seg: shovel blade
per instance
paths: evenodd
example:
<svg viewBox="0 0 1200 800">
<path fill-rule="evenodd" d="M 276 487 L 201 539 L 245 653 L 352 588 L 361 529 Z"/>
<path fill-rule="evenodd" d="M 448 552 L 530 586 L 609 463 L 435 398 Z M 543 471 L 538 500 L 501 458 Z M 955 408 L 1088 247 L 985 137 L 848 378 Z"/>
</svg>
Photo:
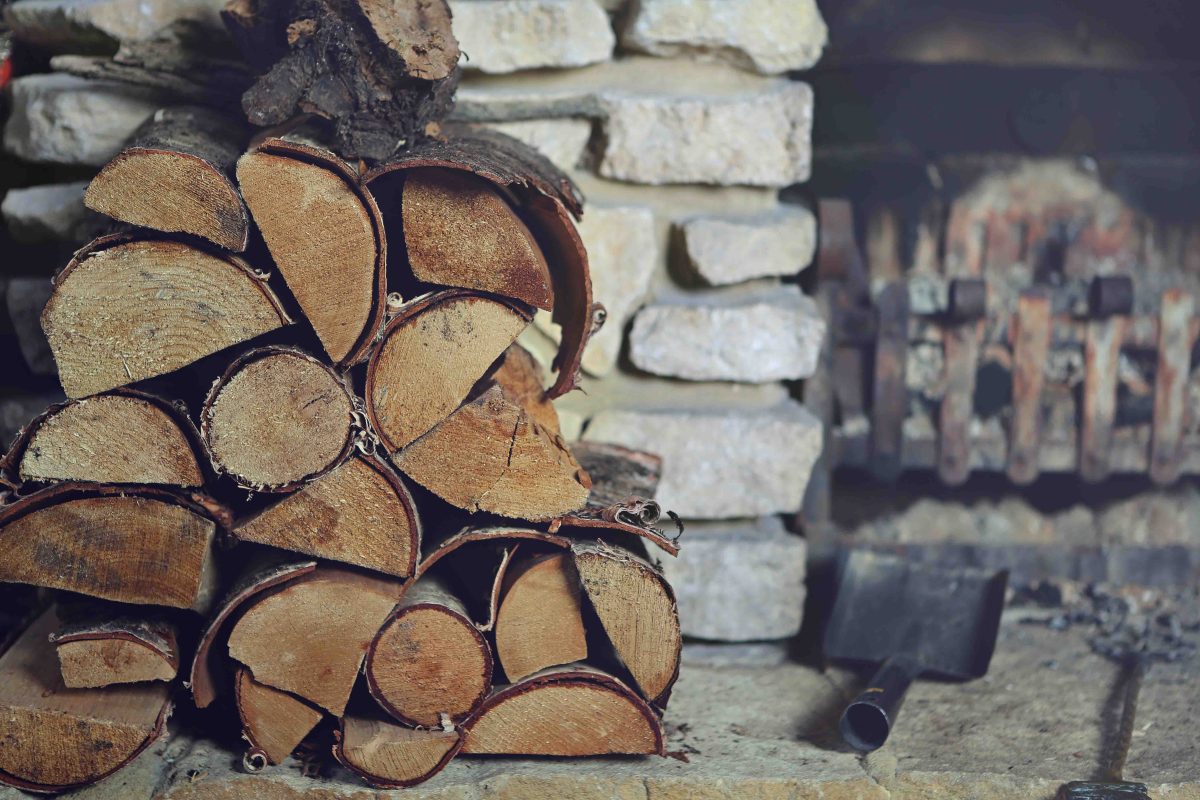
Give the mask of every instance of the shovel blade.
<svg viewBox="0 0 1200 800">
<path fill-rule="evenodd" d="M 986 673 L 994 650 L 1007 581 L 1007 571 L 993 572 L 974 569 L 951 569 L 913 563 L 895 555 L 855 549 L 843 561 L 835 606 L 825 638 L 825 654 L 830 660 L 880 664 L 895 655 L 903 654 L 916 659 L 922 675 L 955 680 L 978 678 Z"/>
</svg>

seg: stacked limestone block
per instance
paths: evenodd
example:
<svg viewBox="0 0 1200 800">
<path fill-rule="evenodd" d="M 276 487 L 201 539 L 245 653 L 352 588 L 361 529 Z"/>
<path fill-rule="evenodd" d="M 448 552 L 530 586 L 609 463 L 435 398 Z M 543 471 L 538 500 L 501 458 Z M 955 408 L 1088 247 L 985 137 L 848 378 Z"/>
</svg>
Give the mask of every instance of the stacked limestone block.
<svg viewBox="0 0 1200 800">
<path fill-rule="evenodd" d="M 804 540 L 784 527 L 798 508 L 823 439 L 819 422 L 796 400 L 813 368 L 825 329 L 812 303 L 795 284 L 814 256 L 815 220 L 808 208 L 780 201 L 780 190 L 807 180 L 810 170 L 811 89 L 793 74 L 811 67 L 820 54 L 827 34 L 814 0 L 451 0 L 456 35 L 467 58 L 456 117 L 499 129 L 539 148 L 578 182 L 590 201 L 580 230 L 592 262 L 595 295 L 610 315 L 584 356 L 585 388 L 560 402 L 564 434 L 662 453 L 665 463 L 659 499 L 689 521 L 686 556 L 667 567 L 679 593 L 685 634 L 716 640 L 784 639 L 799 630 L 804 589 Z M 84 166 L 103 164 L 162 100 L 157 90 L 54 73 L 17 79 L 3 146 L 25 160 Z M 18 0 L 7 13 L 18 35 L 62 55 L 100 52 L 172 35 L 180 28 L 215 31 L 216 0 L 145 0 L 134 7 L 126 0 Z M 83 241 L 90 231 L 78 183 L 11 194 L 3 203 L 9 227 Z M 557 330 L 541 318 L 522 343 L 548 358 Z M 71 18 L 76 35 L 48 39 L 38 32 L 55 13 Z M 21 290 L 19 304 L 41 311 L 36 291 Z M 22 349 L 39 360 L 36 341 Z"/>
<path fill-rule="evenodd" d="M 687 519 L 687 549 L 677 563 L 664 564 L 677 588 L 685 634 L 720 641 L 770 640 L 792 636 L 801 626 L 804 591 L 805 540 L 784 528 L 800 505 L 810 471 L 823 443 L 820 424 L 796 399 L 815 366 L 825 327 L 813 303 L 797 286 L 797 277 L 813 260 L 816 221 L 807 207 L 780 202 L 780 190 L 807 180 L 810 170 L 811 89 L 787 74 L 811 68 L 825 44 L 826 29 L 813 0 L 643 0 L 633 4 L 590 0 L 459 0 L 451 4 L 468 71 L 460 90 L 457 117 L 499 129 L 532 144 L 573 175 L 588 196 L 589 208 L 580 229 L 591 256 L 596 298 L 607 306 L 610 318 L 584 358 L 585 391 L 564 399 L 561 412 L 587 440 L 614 442 L 659 453 L 665 460 L 659 499 Z M 529 347 L 547 354 L 556 330 L 541 319 Z"/>
</svg>

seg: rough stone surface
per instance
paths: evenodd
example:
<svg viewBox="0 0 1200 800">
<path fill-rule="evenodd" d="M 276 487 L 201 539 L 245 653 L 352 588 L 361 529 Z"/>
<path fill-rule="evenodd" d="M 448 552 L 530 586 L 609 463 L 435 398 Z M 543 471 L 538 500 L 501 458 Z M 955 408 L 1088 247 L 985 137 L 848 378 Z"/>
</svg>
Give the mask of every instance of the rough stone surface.
<svg viewBox="0 0 1200 800">
<path fill-rule="evenodd" d="M 578 166 L 583 156 L 591 135 L 592 125 L 589 120 L 576 118 L 527 120 L 498 123 L 492 123 L 487 126 L 519 140 L 538 150 L 562 170 L 573 170 Z"/>
<path fill-rule="evenodd" d="M 317 781 L 303 778 L 295 759 L 252 776 L 239 770 L 240 754 L 180 733 L 157 744 L 114 777 L 70 796 L 92 800 L 298 800 L 309 797 L 324 800 L 543 800 L 556 797 L 594 800 L 1052 800 L 1060 783 L 1092 777 L 1100 770 L 1106 732 L 1115 724 L 1110 702 L 1119 668 L 1090 652 L 1081 631 L 1060 633 L 1010 620 L 1003 625 L 988 677 L 964 684 L 918 680 L 910 689 L 887 746 L 862 760 L 840 744 L 835 726 L 846 699 L 866 687 L 862 677 L 838 668 L 824 673 L 794 663 L 754 668 L 684 666 L 666 716 L 667 750 L 684 758 L 547 759 L 458 758 L 429 782 L 411 789 L 377 792 L 336 768 Z M 1193 726 L 1200 704 L 1195 685 L 1200 675 L 1195 661 L 1157 665 L 1147 674 L 1125 776 L 1146 782 L 1156 800 L 1194 800 L 1200 796 L 1200 756 Z M 21 800 L 27 795 L 0 787 L 0 800 Z"/>
<path fill-rule="evenodd" d="M 826 326 L 814 302 L 793 285 L 778 286 L 725 300 L 722 295 L 686 304 L 652 305 L 637 313 L 630 336 L 630 355 L 634 365 L 651 373 L 694 380 L 724 380 L 760 383 L 782 380 L 797 380 L 810 377 L 815 370 Z"/>
<path fill-rule="evenodd" d="M 642 0 L 635 4 L 631 20 L 622 37 L 622 44 L 628 48 L 662 56 L 686 55 L 697 58 L 722 60 L 739 67 L 769 74 L 810 68 L 816 63 L 827 40 L 828 31 L 815 0 Z"/>
<path fill-rule="evenodd" d="M 730 519 L 794 511 L 799 507 L 814 463 L 822 448 L 822 428 L 819 420 L 798 403 L 789 400 L 770 409 L 755 411 L 603 411 L 593 417 L 584 433 L 584 440 L 614 443 L 658 454 L 665 460 L 657 500 L 686 519 Z"/>
<path fill-rule="evenodd" d="M 615 38 L 605 11 L 593 0 L 451 0 L 450 4 L 454 19 L 454 32 L 465 55 L 464 68 L 489 73 L 502 73 L 545 67 L 577 67 L 611 59 Z"/>
<path fill-rule="evenodd" d="M 593 298 L 604 305 L 608 313 L 604 326 L 589 342 L 582 361 L 583 369 L 593 376 L 607 375 L 617 362 L 628 320 L 645 298 L 653 274 L 660 260 L 656 237 L 654 216 L 649 209 L 637 207 L 606 207 L 589 204 L 578 227 L 588 253 L 593 285 Z M 551 322 L 549 313 L 542 311 L 536 317 L 538 328 L 558 341 L 559 328 Z"/>
<path fill-rule="evenodd" d="M 34 278 L 14 278 L 9 282 L 5 300 L 12 325 L 24 360 L 34 374 L 51 375 L 56 373 L 56 365 L 48 342 L 42 329 L 40 316 L 52 292 L 53 285 L 47 277 Z"/>
<path fill-rule="evenodd" d="M 680 226 L 689 265 L 710 285 L 727 285 L 763 277 L 796 275 L 812 263 L 816 244 L 816 219 L 812 212 L 805 207 L 789 205 L 770 213 L 746 217 L 700 217 L 687 220 Z"/>
<path fill-rule="evenodd" d="M 708 640 L 737 642 L 788 638 L 799 632 L 803 617 L 806 548 L 804 538 L 786 531 L 779 517 L 766 517 L 751 523 L 700 523 L 687 526 L 679 557 L 662 559 L 662 570 L 678 596 L 681 629 L 685 635 Z"/>
<path fill-rule="evenodd" d="M 475 122 L 522 120 L 562 117 L 604 117 L 605 110 L 602 97 L 614 92 L 723 98 L 757 92 L 780 83 L 720 64 L 708 64 L 690 59 L 661 59 L 642 56 L 634 56 L 569 70 L 533 70 L 503 75 L 491 75 L 468 71 L 460 85 L 454 115 L 458 119 Z"/>
<path fill-rule="evenodd" d="M 126 140 L 160 105 L 161 98 L 154 92 L 127 85 L 93 81 L 58 73 L 29 75 L 12 81 L 12 111 L 4 131 L 4 149 L 27 161 L 102 166 L 118 152 Z"/>
<path fill-rule="evenodd" d="M 88 181 L 9 189 L 0 207 L 7 228 L 14 238 L 23 242 L 65 241 L 74 244 L 83 244 L 98 234 L 105 224 L 105 217 L 84 207 L 83 197 Z"/>
<path fill-rule="evenodd" d="M 812 91 L 805 83 L 782 81 L 743 96 L 713 97 L 612 93 L 603 99 L 608 113 L 604 126 L 606 146 L 598 169 L 604 177 L 649 184 L 678 183 L 741 184 L 781 187 L 809 179 L 811 151 Z"/>
<path fill-rule="evenodd" d="M 141 41 L 154 38 L 173 25 L 223 33 L 219 12 L 224 5 L 223 0 L 18 0 L 5 10 L 4 16 L 17 38 L 30 44 L 56 52 L 86 53 L 95 52 L 110 52 L 117 44 Z"/>
</svg>

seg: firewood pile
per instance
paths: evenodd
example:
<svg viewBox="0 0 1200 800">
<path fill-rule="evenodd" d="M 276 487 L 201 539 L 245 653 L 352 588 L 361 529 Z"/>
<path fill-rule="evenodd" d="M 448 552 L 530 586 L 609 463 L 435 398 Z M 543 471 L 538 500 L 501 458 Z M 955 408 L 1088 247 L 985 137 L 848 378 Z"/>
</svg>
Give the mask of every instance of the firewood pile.
<svg viewBox="0 0 1200 800">
<path fill-rule="evenodd" d="M 604 310 L 592 301 L 586 254 L 573 224 L 582 202 L 569 180 L 533 151 L 505 136 L 457 130 L 438 121 L 452 103 L 458 55 L 444 3 L 232 2 L 225 18 L 259 77 L 242 99 L 253 128 L 208 106 L 165 107 L 90 183 L 85 202 L 114 221 L 112 231 L 82 248 L 58 275 L 41 319 L 67 399 L 27 425 L 3 460 L 0 581 L 45 587 L 48 605 L 0 657 L 0 782 L 41 793 L 77 788 L 114 773 L 162 735 L 174 703 L 206 710 L 186 717 L 232 727 L 240 719 L 248 771 L 278 765 L 298 749 L 330 756 L 376 787 L 401 787 L 427 780 L 457 755 L 663 754 L 662 716 L 678 671 L 681 639 L 674 595 L 648 554 L 678 547 L 658 526 L 656 457 L 602 444 L 566 445 L 551 400 L 575 388 L 581 355 Z M 552 382 L 517 341 L 541 308 L 563 331 Z"/>
</svg>

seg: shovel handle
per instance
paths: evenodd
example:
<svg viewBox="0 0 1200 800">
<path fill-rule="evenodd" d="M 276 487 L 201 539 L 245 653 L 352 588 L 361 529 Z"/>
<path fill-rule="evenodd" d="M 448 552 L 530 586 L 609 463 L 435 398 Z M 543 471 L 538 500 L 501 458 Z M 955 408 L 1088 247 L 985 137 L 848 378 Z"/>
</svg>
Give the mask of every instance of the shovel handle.
<svg viewBox="0 0 1200 800">
<path fill-rule="evenodd" d="M 859 751 L 868 752 L 878 749 L 886 742 L 892 725 L 900 709 L 906 692 L 912 682 L 921 671 L 915 659 L 905 656 L 893 656 L 880 667 L 873 677 L 869 685 L 844 711 L 840 721 L 840 732 L 847 744 Z"/>
</svg>

